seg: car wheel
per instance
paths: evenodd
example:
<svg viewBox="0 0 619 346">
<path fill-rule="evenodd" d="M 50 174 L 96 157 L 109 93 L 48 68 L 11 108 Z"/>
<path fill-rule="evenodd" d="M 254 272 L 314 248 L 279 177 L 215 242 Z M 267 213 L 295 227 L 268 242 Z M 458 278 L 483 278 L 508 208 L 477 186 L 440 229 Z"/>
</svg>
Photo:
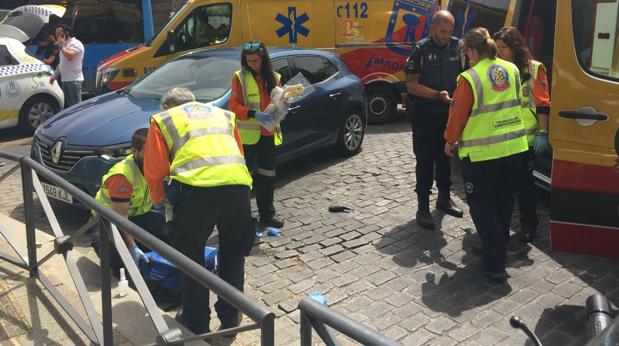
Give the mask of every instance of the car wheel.
<svg viewBox="0 0 619 346">
<path fill-rule="evenodd" d="M 385 124 L 391 115 L 395 114 L 397 107 L 397 102 L 392 92 L 387 87 L 371 87 L 367 89 L 368 107 L 368 116 L 369 114 L 368 122 L 375 125 L 380 124 Z"/>
<path fill-rule="evenodd" d="M 33 97 L 26 101 L 20 111 L 18 126 L 26 133 L 33 133 L 36 128 L 46 120 L 48 119 L 58 111 L 58 106 L 55 100 L 50 97 L 39 95 Z"/>
<path fill-rule="evenodd" d="M 336 146 L 339 153 L 345 156 L 350 156 L 359 152 L 363 141 L 365 128 L 364 125 L 364 118 L 358 110 L 354 110 L 346 114 L 343 123 L 340 129 Z"/>
</svg>

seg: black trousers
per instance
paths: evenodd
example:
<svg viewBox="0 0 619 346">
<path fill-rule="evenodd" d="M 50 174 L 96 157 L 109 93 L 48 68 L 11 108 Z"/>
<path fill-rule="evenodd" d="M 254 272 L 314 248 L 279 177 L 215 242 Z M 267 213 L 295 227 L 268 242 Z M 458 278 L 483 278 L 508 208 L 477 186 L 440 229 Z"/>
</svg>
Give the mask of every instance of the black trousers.
<svg viewBox="0 0 619 346">
<path fill-rule="evenodd" d="M 505 270 L 506 247 L 509 237 L 511 219 L 514 203 L 514 198 L 517 188 L 521 162 L 521 153 L 510 156 L 492 160 L 477 162 L 471 162 L 467 157 L 463 163 L 463 179 L 468 204 L 470 208 L 470 213 L 483 245 L 483 261 L 487 271 L 497 272 Z"/>
<path fill-rule="evenodd" d="M 274 194 L 276 170 L 275 150 L 274 137 L 261 135 L 259 141 L 253 145 L 243 145 L 245 158 L 248 169 L 253 178 L 253 185 L 256 196 L 256 200 L 259 216 L 261 220 L 269 220 L 275 213 L 275 209 L 273 204 L 274 200 Z"/>
<path fill-rule="evenodd" d="M 531 146 L 528 151 L 522 154 L 522 163 L 520 173 L 519 184 L 517 194 L 517 198 L 520 214 L 521 228 L 536 229 L 538 224 L 537 206 L 538 198 L 537 191 L 534 183 L 533 172 L 535 157 L 534 149 Z"/>
<path fill-rule="evenodd" d="M 200 265 L 205 266 L 204 250 L 207 240 L 217 225 L 219 244 L 219 275 L 222 279 L 243 292 L 245 255 L 249 253 L 255 237 L 255 227 L 251 219 L 250 190 L 248 186 L 234 185 L 205 188 L 195 187 L 178 201 L 174 208 L 174 217 L 169 226 L 174 236 L 172 245 L 179 251 Z M 204 333 L 209 331 L 210 314 L 209 301 L 209 290 L 183 273 L 181 283 L 181 292 L 184 322 L 187 327 L 195 333 Z M 215 309 L 222 325 L 227 328 L 238 325 L 240 316 L 239 311 L 221 298 L 215 303 Z"/>
<path fill-rule="evenodd" d="M 419 198 L 419 203 L 427 203 L 434 180 L 436 180 L 438 189 L 449 192 L 451 184 L 450 174 L 451 174 L 449 157 L 444 152 L 445 141 L 444 138 L 444 132 L 448 117 L 448 107 L 409 106 L 407 109 L 411 109 L 413 141 L 413 149 L 416 159 L 416 186 L 415 190 Z"/>
<path fill-rule="evenodd" d="M 164 242 L 169 244 L 171 241 L 170 235 L 166 226 L 165 217 L 163 214 L 150 211 L 145 214 L 136 216 L 129 217 L 129 220 Z M 110 257 L 111 268 L 115 276 L 119 277 L 119 269 L 125 267 L 115 247 L 111 245 L 111 259 Z M 91 237 L 92 245 L 97 255 L 100 256 L 100 245 L 101 234 L 99 225 L 96 225 Z M 147 252 L 151 250 L 141 243 L 140 243 L 138 239 L 135 239 L 137 244 L 143 252 Z"/>
</svg>

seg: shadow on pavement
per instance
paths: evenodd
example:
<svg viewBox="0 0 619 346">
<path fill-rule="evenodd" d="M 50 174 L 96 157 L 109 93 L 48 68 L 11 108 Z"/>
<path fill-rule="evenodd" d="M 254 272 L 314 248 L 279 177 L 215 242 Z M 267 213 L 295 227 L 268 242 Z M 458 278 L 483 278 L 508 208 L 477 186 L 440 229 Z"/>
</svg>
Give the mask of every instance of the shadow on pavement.
<svg viewBox="0 0 619 346">
<path fill-rule="evenodd" d="M 544 345 L 565 345 L 570 344 L 583 345 L 587 342 L 586 335 L 586 308 L 583 306 L 567 305 L 558 305 L 551 309 L 545 309 L 542 313 L 537 324 L 534 326 L 534 332 Z M 526 341 L 525 346 L 533 345 L 532 341 Z"/>
</svg>

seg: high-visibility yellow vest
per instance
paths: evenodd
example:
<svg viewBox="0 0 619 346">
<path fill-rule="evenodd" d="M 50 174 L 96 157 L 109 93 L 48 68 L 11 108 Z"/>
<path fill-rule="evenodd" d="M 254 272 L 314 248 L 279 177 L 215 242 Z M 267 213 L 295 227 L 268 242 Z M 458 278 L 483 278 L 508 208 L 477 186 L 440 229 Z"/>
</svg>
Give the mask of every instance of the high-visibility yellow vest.
<svg viewBox="0 0 619 346">
<path fill-rule="evenodd" d="M 234 137 L 235 119 L 234 113 L 215 107 L 196 102 L 190 102 L 152 116 L 151 120 L 157 124 L 164 138 L 171 157 L 170 177 L 175 180 L 188 185 L 199 187 L 211 187 L 227 185 L 244 185 L 252 187 L 252 180 L 245 164 L 245 160 Z"/>
<path fill-rule="evenodd" d="M 474 103 L 469 117 L 459 142 L 459 154 L 460 158 L 468 157 L 473 162 L 490 160 L 505 157 L 526 151 L 528 147 L 521 115 L 521 101 L 519 71 L 515 65 L 499 58 L 493 59 L 486 58 L 467 71 L 461 73 L 459 77 L 465 78 L 471 86 L 474 98 Z"/>
<path fill-rule="evenodd" d="M 527 67 L 531 76 L 528 81 L 522 83 L 522 103 L 523 111 L 522 113 L 523 123 L 527 136 L 528 145 L 533 147 L 536 131 L 537 133 L 538 125 L 536 110 L 536 106 L 534 96 L 534 90 L 535 82 L 537 79 L 538 73 L 540 68 L 544 68 L 542 63 L 531 59 Z"/>
<path fill-rule="evenodd" d="M 135 161 L 133 155 L 129 155 L 122 161 L 115 164 L 102 179 L 102 185 L 95 198 L 98 201 L 106 207 L 111 209 L 112 203 L 108 190 L 105 186 L 106 180 L 111 176 L 119 174 L 124 176 L 131 184 L 132 192 L 129 203 L 128 216 L 136 216 L 145 214 L 151 209 L 152 204 L 146 180 Z"/>
<path fill-rule="evenodd" d="M 244 105 L 251 110 L 257 111 L 261 111 L 260 106 L 260 89 L 255 79 L 250 71 L 244 70 L 240 70 L 233 73 L 239 81 L 241 86 L 243 97 Z M 255 144 L 259 141 L 261 133 L 261 127 L 259 122 L 254 118 L 249 118 L 246 120 L 237 119 L 237 127 L 243 144 L 250 145 Z M 274 138 L 275 145 L 281 145 L 283 141 L 283 137 L 281 129 L 278 123 L 275 129 Z M 275 83 L 278 84 L 281 77 L 277 72 L 274 72 L 275 76 Z"/>
</svg>

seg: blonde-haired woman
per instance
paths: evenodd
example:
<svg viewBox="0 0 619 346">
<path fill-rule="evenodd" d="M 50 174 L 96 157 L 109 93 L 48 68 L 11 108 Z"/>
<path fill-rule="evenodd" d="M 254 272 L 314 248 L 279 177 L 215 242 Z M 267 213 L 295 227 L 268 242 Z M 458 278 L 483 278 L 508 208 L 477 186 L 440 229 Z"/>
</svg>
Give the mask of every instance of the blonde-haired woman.
<svg viewBox="0 0 619 346">
<path fill-rule="evenodd" d="M 458 82 L 450 108 L 448 124 L 445 133 L 445 153 L 452 157 L 457 147 L 459 156 L 463 161 L 463 181 L 471 216 L 482 242 L 481 252 L 485 275 L 498 282 L 504 282 L 508 276 L 505 270 L 506 246 L 509 239 L 509 232 L 515 193 L 517 186 L 522 152 L 528 149 L 527 141 L 521 117 L 521 96 L 519 70 L 514 64 L 497 57 L 497 46 L 485 28 L 474 28 L 464 36 L 463 46 L 472 67 L 458 76 Z"/>
</svg>

